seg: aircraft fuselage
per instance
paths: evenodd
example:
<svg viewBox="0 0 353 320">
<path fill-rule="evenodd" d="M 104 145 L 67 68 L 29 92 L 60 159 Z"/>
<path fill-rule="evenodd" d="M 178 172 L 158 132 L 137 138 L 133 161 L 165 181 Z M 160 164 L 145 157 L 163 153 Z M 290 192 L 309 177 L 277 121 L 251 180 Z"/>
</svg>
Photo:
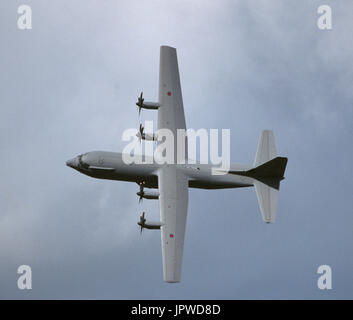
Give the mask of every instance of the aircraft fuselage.
<svg viewBox="0 0 353 320">
<path fill-rule="evenodd" d="M 248 177 L 240 176 L 232 174 L 212 175 L 212 165 L 208 164 L 159 164 L 153 161 L 153 163 L 138 163 L 126 164 L 123 160 L 122 153 L 99 151 L 93 151 L 78 156 L 73 159 L 69 160 L 66 164 L 80 172 L 93 178 L 134 182 L 139 183 L 144 182 L 146 187 L 158 188 L 158 170 L 163 166 L 175 166 L 185 174 L 189 180 L 189 187 L 193 188 L 210 189 L 236 188 L 243 187 L 248 187 L 253 185 L 253 179 Z M 250 165 L 231 165 L 231 170 L 247 170 L 253 167 Z"/>
</svg>

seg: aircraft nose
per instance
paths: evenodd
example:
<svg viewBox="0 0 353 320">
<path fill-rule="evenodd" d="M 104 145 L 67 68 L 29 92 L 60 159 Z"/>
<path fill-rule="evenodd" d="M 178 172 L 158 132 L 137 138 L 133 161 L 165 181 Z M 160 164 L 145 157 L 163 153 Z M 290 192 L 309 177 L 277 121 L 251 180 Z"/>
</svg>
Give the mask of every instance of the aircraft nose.
<svg viewBox="0 0 353 320">
<path fill-rule="evenodd" d="M 66 165 L 72 168 L 74 168 L 76 164 L 76 158 L 72 158 L 74 159 L 71 159 L 67 161 L 66 160 Z"/>
</svg>

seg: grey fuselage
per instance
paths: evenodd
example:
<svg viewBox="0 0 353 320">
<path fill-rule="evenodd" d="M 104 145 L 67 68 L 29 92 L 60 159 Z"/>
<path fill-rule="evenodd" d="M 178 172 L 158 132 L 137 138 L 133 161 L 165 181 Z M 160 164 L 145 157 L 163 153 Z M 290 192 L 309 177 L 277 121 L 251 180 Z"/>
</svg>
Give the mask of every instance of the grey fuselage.
<svg viewBox="0 0 353 320">
<path fill-rule="evenodd" d="M 159 164 L 149 158 L 144 159 L 144 163 L 137 163 L 127 164 L 123 159 L 122 153 L 99 151 L 93 151 L 78 156 L 66 162 L 67 165 L 88 176 L 100 179 L 104 179 L 134 182 L 139 183 L 144 182 L 146 187 L 154 188 L 158 188 L 158 171 L 163 166 L 175 166 L 187 176 L 189 181 L 189 187 L 193 188 L 210 189 L 236 188 L 253 186 L 253 179 L 245 176 L 231 174 L 213 175 L 212 170 L 213 166 L 209 164 Z M 244 171 L 253 168 L 251 165 L 241 165 L 238 164 L 230 166 L 230 170 Z"/>
</svg>

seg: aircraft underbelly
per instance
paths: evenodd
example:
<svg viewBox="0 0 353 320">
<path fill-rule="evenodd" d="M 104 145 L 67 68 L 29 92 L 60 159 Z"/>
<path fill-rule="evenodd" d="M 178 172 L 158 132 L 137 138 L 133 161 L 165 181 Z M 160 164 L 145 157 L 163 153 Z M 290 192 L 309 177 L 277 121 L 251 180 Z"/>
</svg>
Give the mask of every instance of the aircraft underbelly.
<svg viewBox="0 0 353 320">
<path fill-rule="evenodd" d="M 209 189 L 218 189 L 235 188 L 239 188 L 252 186 L 252 184 L 248 183 L 234 183 L 216 182 L 212 182 L 200 180 L 190 180 L 188 184 L 190 188 Z"/>
</svg>

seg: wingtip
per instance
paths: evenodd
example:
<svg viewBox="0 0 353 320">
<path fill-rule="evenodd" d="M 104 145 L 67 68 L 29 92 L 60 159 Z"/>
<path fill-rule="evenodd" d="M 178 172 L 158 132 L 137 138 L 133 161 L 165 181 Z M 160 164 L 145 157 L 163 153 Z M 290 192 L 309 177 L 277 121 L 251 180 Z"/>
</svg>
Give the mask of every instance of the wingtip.
<svg viewBox="0 0 353 320">
<path fill-rule="evenodd" d="M 161 51 L 162 49 L 171 50 L 176 50 L 176 48 L 174 47 L 169 46 L 165 45 L 161 45 L 160 49 L 161 47 Z"/>
</svg>

